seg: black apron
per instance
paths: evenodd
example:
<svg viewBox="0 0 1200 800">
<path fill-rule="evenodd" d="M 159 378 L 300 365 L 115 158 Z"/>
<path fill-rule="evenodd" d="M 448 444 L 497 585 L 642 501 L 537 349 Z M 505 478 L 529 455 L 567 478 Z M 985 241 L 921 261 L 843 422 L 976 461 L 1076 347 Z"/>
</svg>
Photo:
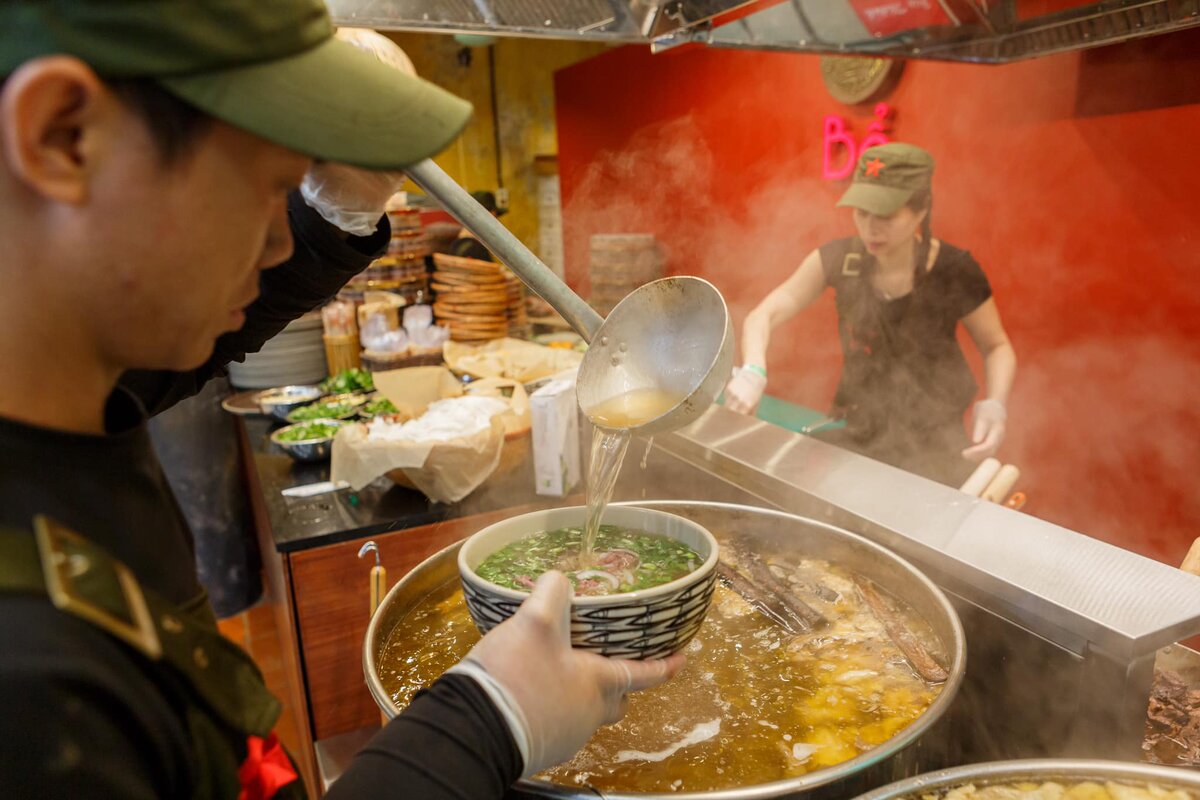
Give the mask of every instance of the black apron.
<svg viewBox="0 0 1200 800">
<path fill-rule="evenodd" d="M 874 259 L 865 256 L 860 242 L 847 243 L 833 269 L 840 338 L 845 362 L 830 416 L 846 419 L 846 428 L 817 434 L 821 439 L 940 482 L 958 486 L 974 468 L 960 453 L 970 443 L 963 429 L 963 417 L 978 389 L 956 340 L 940 335 L 935 327 L 943 322 L 934 305 L 940 300 L 930 288 L 927 273 L 915 277 L 913 291 L 892 301 L 879 298 L 871 285 Z M 822 258 L 835 255 L 822 248 Z"/>
</svg>

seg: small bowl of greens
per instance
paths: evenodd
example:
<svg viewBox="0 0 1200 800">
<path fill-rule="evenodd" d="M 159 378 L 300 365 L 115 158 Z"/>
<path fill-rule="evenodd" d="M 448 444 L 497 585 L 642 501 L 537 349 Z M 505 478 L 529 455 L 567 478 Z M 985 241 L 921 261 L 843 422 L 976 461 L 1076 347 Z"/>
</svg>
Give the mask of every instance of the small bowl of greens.
<svg viewBox="0 0 1200 800">
<path fill-rule="evenodd" d="M 368 419 L 372 419 L 376 417 L 394 415 L 399 413 L 399 409 L 389 400 L 381 395 L 377 395 L 372 397 L 358 409 L 359 416 Z"/>
<path fill-rule="evenodd" d="M 256 399 L 262 413 L 280 421 L 286 421 L 289 413 L 298 408 L 312 403 L 320 399 L 324 393 L 319 387 L 311 385 L 292 385 L 264 391 L 258 394 Z"/>
<path fill-rule="evenodd" d="M 370 392 L 375 390 L 372 374 L 365 369 L 357 368 L 352 368 L 343 371 L 334 376 L 329 377 L 319 385 L 321 390 L 327 394 L 342 394 L 360 392 Z"/>
<path fill-rule="evenodd" d="M 286 421 L 293 423 L 311 421 L 319 419 L 333 419 L 344 420 L 354 416 L 358 413 L 358 409 L 367 402 L 367 398 L 362 394 L 349 393 L 324 398 L 317 402 L 296 408 L 287 414 Z"/>
<path fill-rule="evenodd" d="M 338 431 L 345 423 L 334 419 L 315 419 L 294 424 L 278 429 L 271 434 L 271 441 L 295 460 L 302 462 L 314 462 L 329 458 L 333 441 Z"/>
<path fill-rule="evenodd" d="M 470 536 L 459 551 L 458 562 L 467 608 L 483 634 L 516 612 L 541 574 L 554 568 L 565 573 L 575 592 L 571 604 L 571 646 L 608 656 L 628 658 L 662 658 L 683 648 L 701 627 L 715 588 L 718 546 L 713 534 L 694 522 L 674 514 L 632 506 L 608 506 L 602 516 L 600 529 L 590 557 L 580 555 L 586 509 L 582 506 L 536 511 L 496 523 Z"/>
</svg>

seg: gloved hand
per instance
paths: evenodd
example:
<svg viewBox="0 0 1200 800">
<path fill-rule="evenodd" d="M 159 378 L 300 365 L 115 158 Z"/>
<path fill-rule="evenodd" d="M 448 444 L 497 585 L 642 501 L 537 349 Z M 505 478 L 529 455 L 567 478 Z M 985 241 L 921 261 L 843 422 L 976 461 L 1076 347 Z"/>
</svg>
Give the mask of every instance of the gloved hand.
<svg viewBox="0 0 1200 800">
<path fill-rule="evenodd" d="M 1004 405 L 997 400 L 985 399 L 975 403 L 972 413 L 972 446 L 963 450 L 962 454 L 964 458 L 974 461 L 980 461 L 995 454 L 1003 440 L 1006 428 L 1007 413 Z"/>
<path fill-rule="evenodd" d="M 303 179 L 300 190 L 305 202 L 333 225 L 350 234 L 367 236 L 375 232 L 389 200 L 405 184 L 404 172 L 377 172 L 334 163 L 319 163 L 313 165 Z M 385 36 L 367 29 L 343 28 L 336 31 L 336 36 L 403 73 L 415 77 L 416 73 L 411 61 L 401 48 Z"/>
<path fill-rule="evenodd" d="M 601 725 L 618 722 L 627 709 L 627 693 L 659 685 L 677 673 L 686 663 L 682 653 L 660 660 L 633 661 L 609 658 L 570 648 L 570 584 L 559 571 L 542 574 L 530 596 L 516 614 L 484 636 L 459 666 L 451 670 L 474 676 L 496 701 L 495 685 L 489 691 L 488 678 L 498 684 L 502 696 L 496 705 L 508 721 L 525 757 L 524 777 L 570 759 Z M 479 670 L 487 671 L 482 681 Z"/>
<path fill-rule="evenodd" d="M 731 410 L 744 414 L 754 414 L 760 402 L 767 384 L 767 378 L 757 372 L 746 367 L 735 368 L 732 378 L 725 388 L 725 406 Z"/>
<path fill-rule="evenodd" d="M 331 162 L 315 163 L 304 176 L 300 189 L 305 202 L 331 224 L 348 233 L 361 236 L 368 236 L 375 232 L 385 211 L 387 202 L 404 184 L 406 178 L 403 172 L 372 171 Z"/>
</svg>

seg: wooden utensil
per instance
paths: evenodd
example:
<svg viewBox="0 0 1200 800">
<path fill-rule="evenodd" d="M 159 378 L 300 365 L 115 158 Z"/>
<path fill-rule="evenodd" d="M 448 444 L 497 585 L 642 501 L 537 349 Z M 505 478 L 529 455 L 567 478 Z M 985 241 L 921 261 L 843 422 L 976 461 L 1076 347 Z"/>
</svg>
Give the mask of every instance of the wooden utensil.
<svg viewBox="0 0 1200 800">
<path fill-rule="evenodd" d="M 1015 465 L 1007 464 L 1000 468 L 995 477 L 987 486 L 980 495 L 981 499 L 996 503 L 1002 503 L 1008 496 L 1020 475 L 1019 469 Z"/>
</svg>

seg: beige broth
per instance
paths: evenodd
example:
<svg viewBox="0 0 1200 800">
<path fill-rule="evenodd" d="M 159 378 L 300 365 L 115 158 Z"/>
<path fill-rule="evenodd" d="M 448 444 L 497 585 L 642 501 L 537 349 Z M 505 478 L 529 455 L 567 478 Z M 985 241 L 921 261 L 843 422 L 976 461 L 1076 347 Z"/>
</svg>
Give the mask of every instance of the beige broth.
<svg viewBox="0 0 1200 800">
<path fill-rule="evenodd" d="M 684 400 L 684 396 L 657 389 L 638 389 L 613 397 L 586 410 L 587 415 L 594 425 L 610 429 L 627 429 L 637 427 L 651 421 L 673 409 Z"/>
<path fill-rule="evenodd" d="M 618 395 L 588 409 L 586 413 L 594 425 L 589 466 L 587 475 L 585 531 L 581 551 L 581 564 L 594 564 L 594 546 L 604 510 L 611 498 L 631 437 L 630 430 L 663 415 L 679 404 L 685 398 L 657 389 L 638 389 Z"/>
<path fill-rule="evenodd" d="M 829 602 L 803 597 L 833 622 L 824 630 L 792 637 L 756 611 L 735 593 L 719 584 L 703 629 L 687 648 L 688 665 L 680 675 L 662 687 L 633 695 L 624 721 L 601 729 L 575 758 L 538 776 L 557 783 L 628 792 L 706 791 L 775 781 L 842 763 L 887 741 L 921 715 L 942 690 L 918 678 L 858 594 L 848 573 L 813 559 L 795 565 L 793 574 L 774 566 L 776 573 L 794 582 L 820 574 L 822 585 L 838 594 Z M 468 652 L 478 637 L 454 580 L 427 597 L 396 626 L 381 655 L 379 670 L 383 687 L 400 707 Z M 919 623 L 911 625 L 927 643 L 937 644 L 930 631 Z"/>
</svg>

